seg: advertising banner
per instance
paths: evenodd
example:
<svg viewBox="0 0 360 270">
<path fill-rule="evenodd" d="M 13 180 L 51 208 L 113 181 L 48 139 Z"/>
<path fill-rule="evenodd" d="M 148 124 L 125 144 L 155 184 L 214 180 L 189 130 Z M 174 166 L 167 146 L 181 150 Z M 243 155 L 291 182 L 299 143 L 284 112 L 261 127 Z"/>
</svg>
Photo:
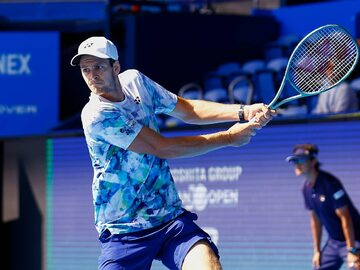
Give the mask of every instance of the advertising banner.
<svg viewBox="0 0 360 270">
<path fill-rule="evenodd" d="M 59 33 L 55 32 L 0 32 L 0 137 L 6 137 L 35 135 L 44 134 L 58 123 L 59 71 Z"/>
</svg>

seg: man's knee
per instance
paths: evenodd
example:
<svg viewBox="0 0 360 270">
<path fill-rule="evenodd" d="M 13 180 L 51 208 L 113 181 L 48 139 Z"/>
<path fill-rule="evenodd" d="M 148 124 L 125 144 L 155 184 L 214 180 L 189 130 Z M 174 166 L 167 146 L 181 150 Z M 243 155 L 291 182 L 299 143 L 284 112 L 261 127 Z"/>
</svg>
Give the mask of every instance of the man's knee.
<svg viewBox="0 0 360 270">
<path fill-rule="evenodd" d="M 211 246 L 209 242 L 205 240 L 201 240 L 194 244 L 185 257 L 182 267 L 182 270 L 191 270 L 195 269 L 200 270 L 222 270 L 219 260 L 218 255 L 214 251 Z"/>
</svg>

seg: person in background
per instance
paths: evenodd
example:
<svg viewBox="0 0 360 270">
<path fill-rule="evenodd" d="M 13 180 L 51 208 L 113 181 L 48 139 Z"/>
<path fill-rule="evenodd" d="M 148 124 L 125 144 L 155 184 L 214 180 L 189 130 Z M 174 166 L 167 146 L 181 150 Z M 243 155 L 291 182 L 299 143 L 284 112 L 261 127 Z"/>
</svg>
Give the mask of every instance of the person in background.
<svg viewBox="0 0 360 270">
<path fill-rule="evenodd" d="M 348 82 L 341 82 L 340 84 L 329 90 L 320 94 L 317 100 L 316 106 L 312 112 L 314 114 L 332 114 L 349 113 L 358 111 L 359 107 L 359 102 L 356 94 L 354 90 L 350 86 Z"/>
<path fill-rule="evenodd" d="M 98 268 L 104 270 L 148 270 L 155 259 L 160 260 L 168 269 L 199 270 L 216 270 L 221 269 L 218 250 L 208 234 L 195 223 L 197 215 L 184 209 L 166 159 L 197 156 L 224 147 L 239 147 L 247 144 L 256 133 L 269 122 L 276 113 L 263 104 L 243 105 L 215 103 L 201 100 L 190 100 L 182 98 L 167 90 L 137 70 L 128 70 L 121 72 L 117 49 L 114 43 L 104 37 L 90 37 L 79 45 L 77 54 L 71 59 L 71 65 L 80 67 L 81 74 L 91 92 L 89 101 L 84 107 L 81 114 L 83 128 L 91 159 L 94 172 L 92 188 L 96 227 L 101 245 Z M 206 124 L 226 122 L 236 122 L 228 128 L 213 133 L 193 136 L 164 137 L 160 134 L 155 114 L 167 114 L 192 124 Z M 255 121 L 240 123 L 239 120 L 251 120 Z"/>
<path fill-rule="evenodd" d="M 348 82 L 342 81 L 331 89 L 327 91 L 322 93 L 318 96 L 316 105 L 312 113 L 317 114 L 332 114 L 349 113 L 354 112 L 358 110 L 359 102 L 356 93 L 350 86 Z M 328 62 L 324 70 L 330 82 L 334 76 L 334 65 L 331 61 Z"/>
<path fill-rule="evenodd" d="M 300 144 L 294 146 L 292 155 L 285 159 L 294 165 L 296 176 L 304 176 L 305 180 L 302 191 L 304 198 L 305 206 L 310 212 L 310 221 L 314 247 L 314 253 L 312 261 L 314 269 L 329 270 L 339 270 L 345 261 L 349 270 L 360 270 L 360 216 L 358 211 L 353 204 L 347 192 L 339 179 L 330 173 L 320 169 L 320 163 L 318 159 L 318 147 L 313 144 Z M 328 238 L 323 248 L 321 248 L 322 228 L 324 227 L 328 234 Z"/>
</svg>

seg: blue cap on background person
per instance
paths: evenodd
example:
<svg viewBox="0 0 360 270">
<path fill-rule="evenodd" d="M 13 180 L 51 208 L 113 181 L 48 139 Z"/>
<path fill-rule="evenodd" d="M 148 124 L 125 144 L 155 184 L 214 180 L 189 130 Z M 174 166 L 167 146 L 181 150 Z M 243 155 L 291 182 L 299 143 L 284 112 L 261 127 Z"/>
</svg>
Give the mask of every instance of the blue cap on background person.
<svg viewBox="0 0 360 270">
<path fill-rule="evenodd" d="M 291 162 L 297 162 L 300 160 L 305 160 L 316 159 L 319 151 L 317 146 L 313 144 L 299 144 L 294 146 L 292 155 L 286 158 L 286 161 Z"/>
<path fill-rule="evenodd" d="M 104 37 L 97 36 L 95 37 L 91 37 L 87 39 L 80 44 L 78 48 L 78 53 L 72 58 L 70 62 L 72 66 L 76 66 L 79 64 L 80 58 L 81 56 L 86 55 L 90 55 L 104 59 L 109 59 L 118 60 L 118 54 L 116 46 L 109 40 Z"/>
</svg>

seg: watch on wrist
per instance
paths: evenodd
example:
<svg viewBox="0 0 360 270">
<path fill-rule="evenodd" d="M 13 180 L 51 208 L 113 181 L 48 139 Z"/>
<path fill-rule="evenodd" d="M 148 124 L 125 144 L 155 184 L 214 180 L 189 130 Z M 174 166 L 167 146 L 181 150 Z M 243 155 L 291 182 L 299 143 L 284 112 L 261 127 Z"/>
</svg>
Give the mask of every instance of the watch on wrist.
<svg viewBox="0 0 360 270">
<path fill-rule="evenodd" d="M 238 110 L 239 121 L 243 121 L 245 120 L 244 115 L 244 106 L 246 105 L 240 104 L 239 111 Z"/>
<path fill-rule="evenodd" d="M 356 247 L 350 247 L 348 250 L 348 252 L 352 254 L 357 255 L 357 254 L 360 249 Z"/>
</svg>

